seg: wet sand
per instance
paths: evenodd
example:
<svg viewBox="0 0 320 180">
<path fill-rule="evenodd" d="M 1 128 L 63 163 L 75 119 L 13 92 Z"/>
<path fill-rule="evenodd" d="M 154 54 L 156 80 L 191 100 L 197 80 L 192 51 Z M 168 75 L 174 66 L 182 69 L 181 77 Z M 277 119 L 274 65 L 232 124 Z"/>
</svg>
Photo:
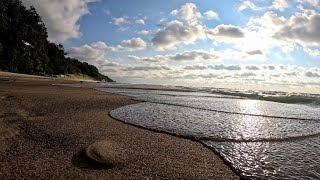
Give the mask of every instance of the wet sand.
<svg viewBox="0 0 320 180">
<path fill-rule="evenodd" d="M 132 100 L 128 97 L 96 91 L 91 89 L 64 87 L 51 84 L 70 83 L 72 81 L 56 80 L 49 78 L 27 77 L 16 76 L 12 74 L 0 73 L 0 179 L 240 179 L 218 156 L 198 142 L 148 130 L 123 123 L 112 118 L 107 114 L 112 110 L 119 107 L 137 102 Z M 87 147 L 97 142 L 100 149 L 105 146 L 107 151 L 112 151 L 116 153 L 115 157 L 121 157 L 114 160 L 119 162 L 109 165 L 105 165 L 93 162 L 86 155 Z"/>
</svg>

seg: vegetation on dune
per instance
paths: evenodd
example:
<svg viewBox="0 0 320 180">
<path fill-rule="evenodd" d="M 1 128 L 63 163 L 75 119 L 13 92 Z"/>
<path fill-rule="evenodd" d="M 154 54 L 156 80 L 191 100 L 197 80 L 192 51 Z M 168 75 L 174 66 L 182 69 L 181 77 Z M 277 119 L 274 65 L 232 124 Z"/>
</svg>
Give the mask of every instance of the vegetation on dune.
<svg viewBox="0 0 320 180">
<path fill-rule="evenodd" d="M 79 60 L 67 57 L 63 47 L 61 44 L 58 45 L 47 40 L 48 36 L 47 30 L 41 18 L 34 7 L 27 8 L 22 4 L 20 0 L 1 0 L 0 3 L 0 69 L 12 72 L 17 72 L 31 74 L 44 75 L 67 74 L 74 74 L 81 73 L 92 77 L 97 80 L 113 81 L 109 78 L 101 74 L 96 67 L 85 62 L 80 62 Z"/>
</svg>

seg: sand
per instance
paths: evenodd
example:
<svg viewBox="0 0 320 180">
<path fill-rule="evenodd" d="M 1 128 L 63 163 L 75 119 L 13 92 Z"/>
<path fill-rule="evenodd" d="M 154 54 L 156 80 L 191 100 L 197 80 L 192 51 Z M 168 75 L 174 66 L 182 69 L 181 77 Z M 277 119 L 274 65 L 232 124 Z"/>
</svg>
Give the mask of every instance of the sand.
<svg viewBox="0 0 320 180">
<path fill-rule="evenodd" d="M 72 83 L 67 81 L 48 78 L 30 77 L 22 77 L 0 72 L 0 179 L 240 179 L 216 154 L 200 143 L 190 140 L 129 125 L 113 119 L 107 114 L 113 109 L 136 102 L 127 97 L 84 88 L 65 87 L 51 84 Z M 105 153 L 107 157 L 101 159 L 112 162 L 110 164 L 96 163 L 86 156 L 87 151 L 94 152 L 94 157 L 99 157 L 95 152 Z"/>
</svg>

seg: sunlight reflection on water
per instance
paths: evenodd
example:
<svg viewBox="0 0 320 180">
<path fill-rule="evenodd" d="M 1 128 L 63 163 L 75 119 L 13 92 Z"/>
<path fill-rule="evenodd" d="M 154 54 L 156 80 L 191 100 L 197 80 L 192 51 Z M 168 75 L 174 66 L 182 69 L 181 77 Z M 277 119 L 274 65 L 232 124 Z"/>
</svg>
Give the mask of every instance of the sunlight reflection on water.
<svg viewBox="0 0 320 180">
<path fill-rule="evenodd" d="M 303 105 L 293 105 L 255 100 L 241 99 L 228 99 L 205 96 L 187 96 L 185 91 L 181 97 L 178 92 L 174 93 L 170 91 L 170 95 L 160 95 L 155 92 L 151 92 L 143 91 L 142 95 L 133 90 L 124 90 L 121 94 L 130 95 L 139 100 L 148 101 L 119 108 L 110 113 L 112 117 L 132 124 L 173 134 L 181 135 L 199 140 L 220 154 L 227 161 L 231 163 L 232 167 L 244 177 L 255 179 L 320 179 L 320 174 L 318 171 L 320 167 L 320 143 L 319 132 L 320 134 L 319 108 L 308 107 Z"/>
</svg>

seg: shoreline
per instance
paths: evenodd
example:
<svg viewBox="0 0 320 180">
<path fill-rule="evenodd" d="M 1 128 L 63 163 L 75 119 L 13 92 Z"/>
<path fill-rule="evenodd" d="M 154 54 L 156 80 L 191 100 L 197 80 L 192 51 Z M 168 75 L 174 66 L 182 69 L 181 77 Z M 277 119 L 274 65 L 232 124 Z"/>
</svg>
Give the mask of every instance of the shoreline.
<svg viewBox="0 0 320 180">
<path fill-rule="evenodd" d="M 0 124 L 1 158 L 0 177 L 4 179 L 11 178 L 21 179 L 46 178 L 50 177 L 56 179 L 101 179 L 101 177 L 108 179 L 148 178 L 157 179 L 239 179 L 239 176 L 234 173 L 216 153 L 197 141 L 157 132 L 122 122 L 113 118 L 109 115 L 110 111 L 119 107 L 137 102 L 128 97 L 99 91 L 87 88 L 80 88 L 55 86 L 51 84 L 72 83 L 72 81 L 62 80 L 38 79 L 37 77 L 21 78 L 15 76 L 7 77 L 0 74 Z M 84 150 L 92 144 L 99 141 L 110 141 L 114 146 L 121 145 L 128 159 L 113 167 L 102 167 L 87 160 L 83 155 Z"/>
</svg>

